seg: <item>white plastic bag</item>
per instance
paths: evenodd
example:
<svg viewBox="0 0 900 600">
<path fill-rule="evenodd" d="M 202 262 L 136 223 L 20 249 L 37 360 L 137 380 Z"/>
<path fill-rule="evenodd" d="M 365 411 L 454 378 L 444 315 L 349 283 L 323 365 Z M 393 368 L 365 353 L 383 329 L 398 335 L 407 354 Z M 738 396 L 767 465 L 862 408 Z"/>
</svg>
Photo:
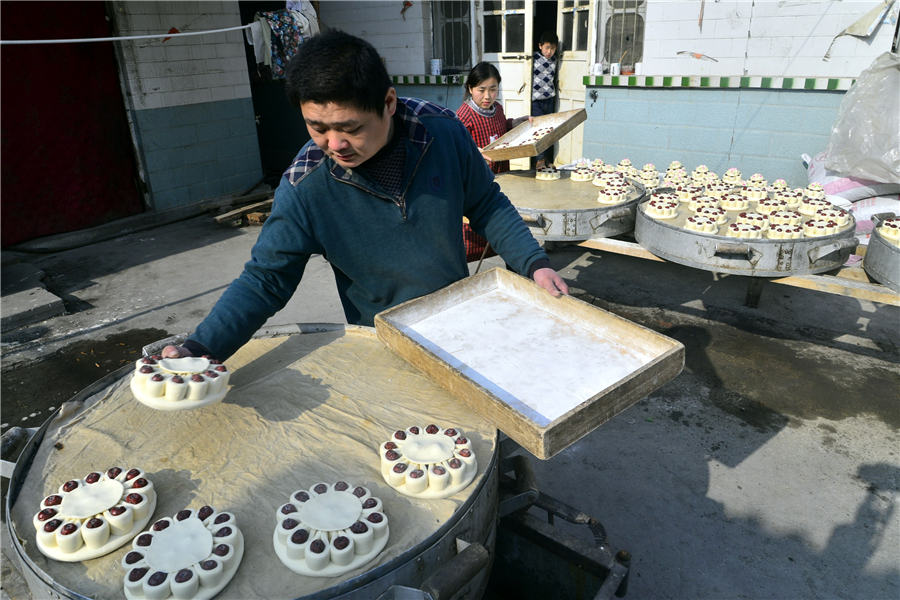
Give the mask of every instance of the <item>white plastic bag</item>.
<svg viewBox="0 0 900 600">
<path fill-rule="evenodd" d="M 842 100 L 837 120 L 832 128 L 830 140 L 826 152 L 826 168 L 846 176 L 888 183 L 900 183 L 900 55 L 887 52 L 877 57 L 873 62 L 860 76 Z"/>
<path fill-rule="evenodd" d="M 850 204 L 859 200 L 879 196 L 886 196 L 900 193 L 900 183 L 886 183 L 853 177 L 848 177 L 826 168 L 828 158 L 824 152 L 820 152 L 813 157 L 803 153 L 800 157 L 807 166 L 808 182 L 822 185 L 828 200 L 844 208 Z"/>
</svg>

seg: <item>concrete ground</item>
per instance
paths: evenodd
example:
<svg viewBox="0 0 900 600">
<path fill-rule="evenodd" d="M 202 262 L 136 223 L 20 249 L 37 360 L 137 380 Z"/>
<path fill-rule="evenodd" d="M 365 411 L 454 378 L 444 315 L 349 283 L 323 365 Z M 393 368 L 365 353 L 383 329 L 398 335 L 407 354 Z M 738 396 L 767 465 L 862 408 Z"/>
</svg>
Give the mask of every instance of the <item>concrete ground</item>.
<svg viewBox="0 0 900 600">
<path fill-rule="evenodd" d="M 686 366 L 681 375 L 549 461 L 534 461 L 541 490 L 602 520 L 613 547 L 627 549 L 634 556 L 628 598 L 764 598 L 805 599 L 834 598 L 897 599 L 900 595 L 900 423 L 900 308 L 772 284 L 765 286 L 758 309 L 745 307 L 746 279 L 567 246 L 552 249 L 550 259 L 571 286 L 573 295 L 682 341 L 686 348 Z M 259 230 L 223 228 L 205 216 L 53 254 L 3 253 L 3 279 L 35 282 L 35 271 L 47 292 L 62 301 L 67 313 L 2 329 L 3 432 L 16 425 L 38 426 L 60 402 L 105 372 L 132 360 L 143 344 L 191 330 L 241 269 Z M 328 264 L 314 258 L 294 299 L 269 324 L 344 321 Z M 3 593 L 14 599 L 24 594 L 4 563 Z M 2 307 L 5 325 L 16 306 L 5 288 Z M 47 381 L 49 366 L 61 366 L 58 379 Z M 499 259 L 490 259 L 487 266 L 503 265 Z"/>
</svg>

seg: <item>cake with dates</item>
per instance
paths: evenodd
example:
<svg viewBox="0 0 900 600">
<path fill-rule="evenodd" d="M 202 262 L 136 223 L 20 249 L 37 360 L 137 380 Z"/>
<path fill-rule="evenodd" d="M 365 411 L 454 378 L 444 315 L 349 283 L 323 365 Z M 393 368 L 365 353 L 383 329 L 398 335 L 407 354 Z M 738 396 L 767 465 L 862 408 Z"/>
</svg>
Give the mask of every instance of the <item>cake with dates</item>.
<svg viewBox="0 0 900 600">
<path fill-rule="evenodd" d="M 802 222 L 803 217 L 799 212 L 788 210 L 781 210 L 770 213 L 768 216 L 770 224 L 775 225 L 786 225 L 797 226 Z"/>
<path fill-rule="evenodd" d="M 727 194 L 720 199 L 719 206 L 724 209 L 729 211 L 740 210 L 746 210 L 749 206 L 749 201 L 743 196 L 739 194 Z"/>
<path fill-rule="evenodd" d="M 772 224 L 766 231 L 766 236 L 770 239 L 798 239 L 803 237 L 803 230 L 801 226 L 788 224 Z"/>
<path fill-rule="evenodd" d="M 581 182 L 589 182 L 593 180 L 595 175 L 594 171 L 588 167 L 577 167 L 572 173 L 570 177 L 572 181 Z"/>
<path fill-rule="evenodd" d="M 719 207 L 711 206 L 700 206 L 695 212 L 695 214 L 713 219 L 718 225 L 726 223 L 728 219 L 725 210 Z"/>
<path fill-rule="evenodd" d="M 90 472 L 81 479 L 72 479 L 62 484 L 55 493 L 44 498 L 33 520 L 36 531 L 36 545 L 43 554 L 53 559 L 66 562 L 77 562 L 105 555 L 126 543 L 146 525 L 155 509 L 157 497 L 152 482 L 140 468 L 111 467 L 104 472 Z"/>
<path fill-rule="evenodd" d="M 147 531 L 137 536 L 132 543 L 132 549 L 120 560 L 124 571 L 124 592 L 127 600 L 145 600 L 170 598 L 204 600 L 214 597 L 231 581 L 241 562 L 244 552 L 244 540 L 234 515 L 229 512 L 219 512 L 207 505 L 196 510 L 182 509 L 171 518 L 167 517 L 156 521 Z"/>
<path fill-rule="evenodd" d="M 288 501 L 277 510 L 275 516 L 276 524 L 273 539 L 275 553 L 284 565 L 296 573 L 307 576 L 332 577 L 346 573 L 371 561 L 381 552 L 387 543 L 389 535 L 388 521 L 381 500 L 372 496 L 367 488 L 340 481 L 333 484 L 317 483 L 307 490 L 299 490 L 292 493 Z"/>
<path fill-rule="evenodd" d="M 732 237 L 747 239 L 762 238 L 763 231 L 760 227 L 747 223 L 735 223 L 729 223 L 726 229 L 726 235 Z"/>
<path fill-rule="evenodd" d="M 718 225 L 715 220 L 709 217 L 700 215 L 692 215 L 685 220 L 685 229 L 696 231 L 702 233 L 716 233 L 718 230 Z"/>
<path fill-rule="evenodd" d="M 822 185 L 818 183 L 810 183 L 804 191 L 804 193 L 807 198 L 814 199 L 824 200 L 826 195 L 824 189 Z"/>
<path fill-rule="evenodd" d="M 797 209 L 800 214 L 811 217 L 815 216 L 818 211 L 822 209 L 833 208 L 832 204 L 826 200 L 822 199 L 808 198 L 804 198 Z"/>
<path fill-rule="evenodd" d="M 131 391 L 137 400 L 146 405 L 159 410 L 179 410 L 195 408 L 221 401 L 227 393 L 230 373 L 225 365 L 214 359 L 207 357 L 163 358 L 157 355 L 142 358 L 136 361 L 134 373 L 130 382 Z"/>
<path fill-rule="evenodd" d="M 743 180 L 741 178 L 742 174 L 740 170 L 735 167 L 730 167 L 732 168 L 727 169 L 722 177 L 722 181 L 727 184 L 734 186 L 739 186 L 743 184 Z"/>
<path fill-rule="evenodd" d="M 766 187 L 751 184 L 741 187 L 740 194 L 748 200 L 753 201 L 758 201 L 768 197 L 768 193 Z"/>
<path fill-rule="evenodd" d="M 882 221 L 877 230 L 884 239 L 895 245 L 900 246 L 900 218 L 889 218 Z"/>
<path fill-rule="evenodd" d="M 654 196 L 645 204 L 645 210 L 648 215 L 658 219 L 671 219 L 677 216 L 679 203 L 677 201 L 661 199 Z"/>
<path fill-rule="evenodd" d="M 689 201 L 688 206 L 689 210 L 696 212 L 700 207 L 709 206 L 714 207 L 718 207 L 718 200 L 710 197 L 704 196 L 694 198 Z"/>
<path fill-rule="evenodd" d="M 802 225 L 803 233 L 805 237 L 820 237 L 830 235 L 837 232 L 840 228 L 836 222 L 823 219 L 811 219 L 806 221 Z"/>
<path fill-rule="evenodd" d="M 560 172 L 556 167 L 551 165 L 552 166 L 547 166 L 537 169 L 535 175 L 536 179 L 542 181 L 552 181 L 559 180 L 561 176 Z"/>
<path fill-rule="evenodd" d="M 789 208 L 793 209 L 799 206 L 804 197 L 803 189 L 797 188 L 799 189 L 792 189 L 776 190 L 773 194 L 773 199 L 783 201 L 787 204 Z"/>
<path fill-rule="evenodd" d="M 379 449 L 382 477 L 391 487 L 408 496 L 424 498 L 444 498 L 452 495 L 469 485 L 477 473 L 478 468 L 473 445 L 460 429 L 452 427 L 444 429 L 433 423 L 423 427 L 415 426 L 393 432 L 390 440 L 382 444 Z"/>
<path fill-rule="evenodd" d="M 613 205 L 627 202 L 628 196 L 626 189 L 621 187 L 607 187 L 600 190 L 599 189 L 597 199 L 598 203 L 606 205 Z"/>
<path fill-rule="evenodd" d="M 766 198 L 758 201 L 755 211 L 761 214 L 769 215 L 774 212 L 786 210 L 788 209 L 787 203 L 782 200 L 778 200 L 773 198 Z"/>
</svg>

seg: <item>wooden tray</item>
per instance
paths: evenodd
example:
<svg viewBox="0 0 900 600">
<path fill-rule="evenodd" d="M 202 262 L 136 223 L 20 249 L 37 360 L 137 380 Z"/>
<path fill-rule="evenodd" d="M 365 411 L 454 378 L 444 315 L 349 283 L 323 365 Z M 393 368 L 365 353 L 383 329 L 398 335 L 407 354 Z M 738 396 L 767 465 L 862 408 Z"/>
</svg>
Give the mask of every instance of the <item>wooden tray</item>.
<svg viewBox="0 0 900 600">
<path fill-rule="evenodd" d="M 586 110 L 582 108 L 534 117 L 532 124 L 527 121 L 521 123 L 493 142 L 482 149 L 482 154 L 493 161 L 499 161 L 534 156 L 538 155 L 551 146 L 581 123 L 586 120 Z M 532 138 L 533 132 L 537 129 L 550 126 L 555 127 L 552 131 L 539 138 Z M 510 144 L 500 149 L 496 146 Z"/>
<path fill-rule="evenodd" d="M 392 350 L 427 375 L 538 458 L 546 460 L 678 375 L 684 366 L 683 344 L 594 306 L 568 296 L 555 298 L 528 279 L 498 268 L 467 278 L 426 296 L 408 301 L 375 315 L 376 335 Z"/>
</svg>

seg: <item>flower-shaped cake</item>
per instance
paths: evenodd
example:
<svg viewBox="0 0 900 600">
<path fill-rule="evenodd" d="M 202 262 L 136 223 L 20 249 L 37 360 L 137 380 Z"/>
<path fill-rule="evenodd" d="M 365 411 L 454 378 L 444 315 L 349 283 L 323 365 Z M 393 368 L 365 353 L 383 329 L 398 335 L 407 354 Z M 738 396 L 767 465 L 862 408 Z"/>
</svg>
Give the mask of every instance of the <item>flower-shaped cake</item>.
<svg viewBox="0 0 900 600">
<path fill-rule="evenodd" d="M 203 600 L 213 597 L 227 585 L 239 567 L 244 551 L 243 536 L 237 525 L 234 515 L 228 512 L 216 512 L 211 506 L 203 506 L 199 510 L 183 509 L 172 518 L 166 517 L 155 522 L 150 529 L 135 538 L 131 550 L 123 558 L 121 564 L 125 570 L 124 590 L 127 600 L 162 600 L 170 597 Z"/>
<path fill-rule="evenodd" d="M 135 365 L 135 370 L 130 383 L 131 392 L 141 403 L 159 410 L 181 410 L 195 408 L 217 402 L 222 400 L 228 391 L 227 385 L 230 374 L 227 368 L 217 360 L 205 357 L 163 358 L 158 355 L 139 359 Z"/>
<path fill-rule="evenodd" d="M 152 483 L 141 469 L 113 467 L 104 472 L 91 472 L 82 479 L 69 480 L 60 486 L 57 493 L 44 498 L 33 520 L 36 531 L 36 542 L 39 550 L 50 558 L 67 562 L 76 562 L 105 555 L 127 542 L 147 524 L 156 504 L 156 494 Z"/>
<path fill-rule="evenodd" d="M 382 551 L 389 537 L 388 521 L 380 499 L 373 497 L 367 488 L 339 481 L 333 484 L 317 483 L 308 490 L 299 490 L 292 493 L 289 502 L 281 506 L 276 513 L 276 524 L 273 540 L 275 552 L 284 565 L 293 571 L 302 575 L 328 577 L 340 575 L 368 563 Z"/>
<path fill-rule="evenodd" d="M 390 486 L 408 496 L 427 498 L 442 498 L 450 496 L 465 488 L 477 474 L 477 462 L 471 443 L 458 428 L 441 428 L 433 423 L 425 427 L 413 426 L 393 433 L 390 440 L 382 444 L 379 449 L 382 476 Z"/>
<path fill-rule="evenodd" d="M 900 218 L 889 218 L 884 220 L 883 220 L 877 229 L 881 236 L 894 245 L 900 245 Z"/>
</svg>

